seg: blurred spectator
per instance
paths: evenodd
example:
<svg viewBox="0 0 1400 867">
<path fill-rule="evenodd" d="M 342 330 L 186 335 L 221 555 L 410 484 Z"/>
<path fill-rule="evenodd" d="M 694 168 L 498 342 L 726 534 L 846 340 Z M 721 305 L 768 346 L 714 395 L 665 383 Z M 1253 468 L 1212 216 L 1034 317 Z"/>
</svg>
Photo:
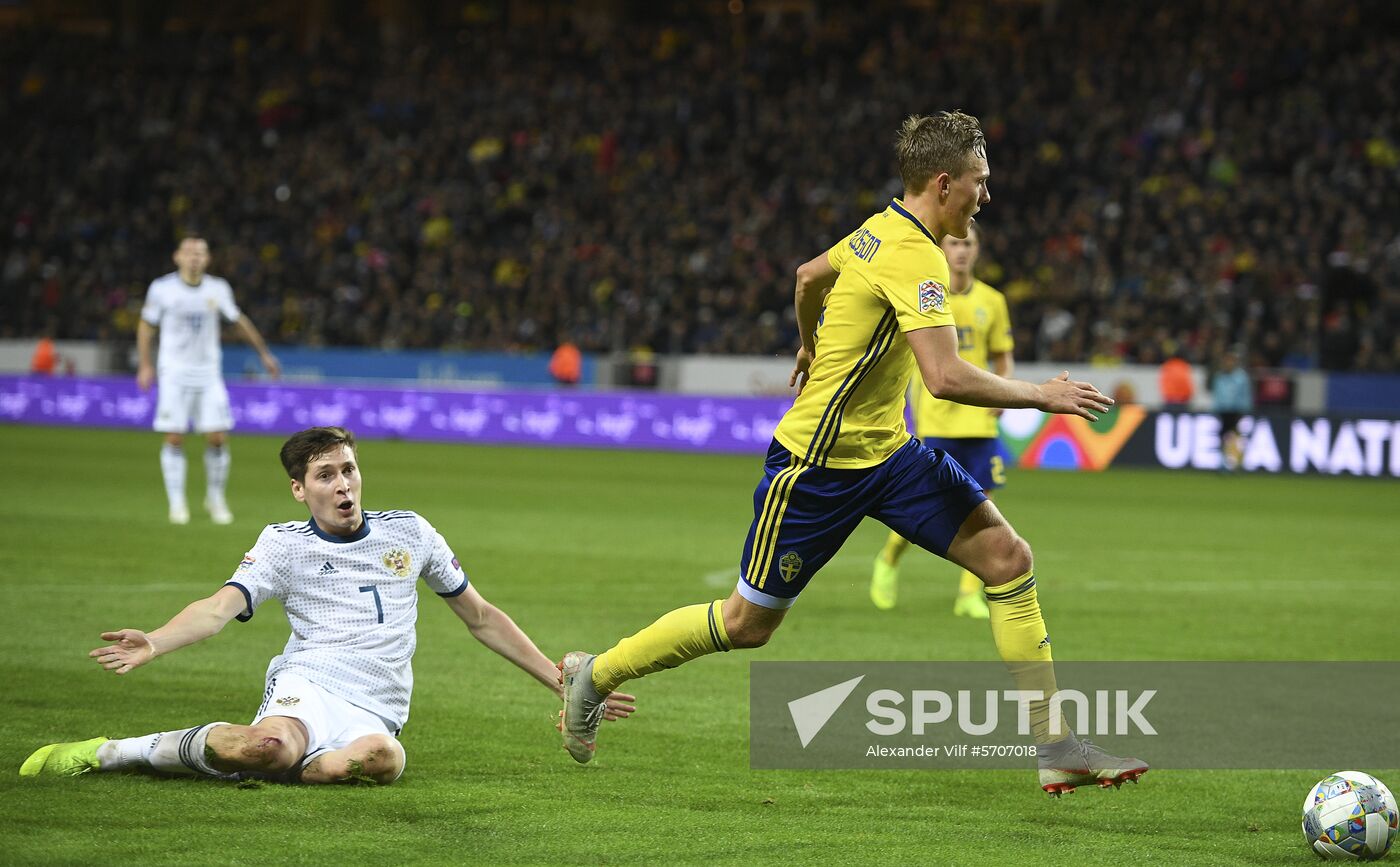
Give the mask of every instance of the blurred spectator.
<svg viewBox="0 0 1400 867">
<path fill-rule="evenodd" d="M 53 340 L 50 336 L 46 335 L 39 340 L 31 357 L 30 372 L 35 375 L 50 376 L 54 374 L 60 359 Z"/>
<path fill-rule="evenodd" d="M 50 315 L 63 321 L 62 338 L 130 339 L 146 282 L 184 231 L 205 234 L 219 253 L 212 270 L 228 278 L 271 339 L 299 344 L 546 350 L 570 332 L 584 351 L 789 353 L 795 342 L 791 271 L 899 193 L 889 141 L 903 115 L 960 106 L 981 116 L 988 135 L 993 198 L 980 270 L 1007 292 L 1027 358 L 1157 363 L 1176 347 L 1211 365 L 1228 344 L 1247 345 L 1252 365 L 1396 370 L 1400 363 L 1400 93 L 1392 69 L 1400 51 L 1400 4 L 1365 0 L 1117 4 L 1064 0 L 1054 3 L 944 4 L 934 16 L 921 7 L 777 4 L 760 14 L 711 14 L 702 4 L 587 5 L 587 12 L 440 20 L 398 44 L 378 38 L 371 3 L 301 50 L 287 34 L 259 29 L 155 33 L 133 44 L 38 29 L 0 31 L 0 114 L 8 158 L 0 162 L 0 336 L 33 335 Z M 1374 288 L 1334 303 L 1328 269 L 1345 267 Z"/>
<path fill-rule="evenodd" d="M 1165 409 L 1187 409 L 1194 395 L 1194 387 L 1192 367 L 1180 354 L 1173 354 L 1159 367 L 1159 388 Z"/>
<path fill-rule="evenodd" d="M 650 349 L 639 347 L 631 350 L 628 354 L 628 359 L 625 372 L 626 376 L 625 384 L 632 387 L 641 388 L 654 388 L 658 383 L 658 369 L 654 353 Z"/>
<path fill-rule="evenodd" d="M 548 368 L 551 375 L 556 381 L 562 384 L 571 386 L 579 383 L 582 370 L 582 355 L 577 345 L 567 340 L 556 348 L 550 360 Z"/>
<path fill-rule="evenodd" d="M 1240 466 L 1241 454 L 1239 424 L 1244 414 L 1252 411 L 1253 407 L 1250 376 L 1240 367 L 1237 353 L 1229 350 L 1222 355 L 1220 368 L 1212 375 L 1211 386 L 1214 410 L 1220 420 L 1223 464 L 1226 470 L 1235 470 Z"/>
<path fill-rule="evenodd" d="M 1255 396 L 1252 402 L 1260 407 L 1288 408 L 1294 405 L 1294 383 L 1290 375 L 1283 371 L 1265 369 L 1256 371 L 1254 377 Z"/>
</svg>

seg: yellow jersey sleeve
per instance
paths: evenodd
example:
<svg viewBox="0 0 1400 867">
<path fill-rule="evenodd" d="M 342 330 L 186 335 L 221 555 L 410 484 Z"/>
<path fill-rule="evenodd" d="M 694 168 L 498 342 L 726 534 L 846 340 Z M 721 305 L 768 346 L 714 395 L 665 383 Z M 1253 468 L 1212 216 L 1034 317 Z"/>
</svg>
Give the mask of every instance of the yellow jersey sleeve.
<svg viewBox="0 0 1400 867">
<path fill-rule="evenodd" d="M 852 241 L 862 230 L 858 229 L 845 237 L 827 251 L 826 257 L 829 264 L 838 273 L 842 271 L 845 264 L 852 252 Z"/>
<path fill-rule="evenodd" d="M 929 327 L 950 326 L 955 324 L 947 293 L 949 275 L 946 258 L 941 250 L 931 241 L 921 235 L 911 235 L 898 245 L 882 265 L 878 280 L 874 282 L 874 288 L 895 311 L 900 331 L 906 332 Z"/>
<path fill-rule="evenodd" d="M 994 300 L 988 339 L 988 349 L 991 354 L 996 354 L 1013 351 L 1014 347 L 1014 341 L 1007 302 L 1004 295 L 998 292 L 994 294 Z"/>
<path fill-rule="evenodd" d="M 969 363 L 984 369 L 988 368 L 991 355 L 1013 350 L 1008 308 L 1004 295 L 982 281 L 976 281 L 968 292 L 950 295 L 949 303 L 958 327 L 959 355 Z M 916 396 L 913 402 L 916 431 L 919 436 L 960 439 L 969 438 L 994 438 L 999 434 L 995 416 L 987 409 L 933 398 L 916 382 Z"/>
</svg>

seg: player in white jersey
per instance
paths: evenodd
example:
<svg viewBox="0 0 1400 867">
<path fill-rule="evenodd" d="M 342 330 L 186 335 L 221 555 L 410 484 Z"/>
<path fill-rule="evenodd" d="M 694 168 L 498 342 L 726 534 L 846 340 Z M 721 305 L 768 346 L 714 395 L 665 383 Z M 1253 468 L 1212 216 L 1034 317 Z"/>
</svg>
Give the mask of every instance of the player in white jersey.
<svg viewBox="0 0 1400 867">
<path fill-rule="evenodd" d="M 169 503 L 169 520 L 176 524 L 188 524 L 189 514 L 185 491 L 186 461 L 183 450 L 183 437 L 190 429 L 206 435 L 206 508 L 215 524 L 232 523 L 224 492 L 230 463 L 226 434 L 234 425 L 221 371 L 221 317 L 236 325 L 258 352 L 265 370 L 275 378 L 281 369 L 254 325 L 237 307 L 227 280 L 206 274 L 210 256 L 206 240 L 188 236 L 181 241 L 173 257 L 178 270 L 154 280 L 149 287 L 138 327 L 138 384 L 144 392 L 158 377 L 159 387 L 154 429 L 166 435 L 161 454 L 161 466 Z M 158 328 L 161 334 L 157 364 L 151 364 L 151 345 Z"/>
<path fill-rule="evenodd" d="M 516 665 L 561 697 L 557 667 L 508 616 L 485 600 L 468 579 L 443 537 L 423 518 L 412 511 L 361 511 L 361 480 L 353 435 L 341 428 L 312 428 L 292 436 L 280 450 L 294 497 L 309 508 L 310 520 L 267 526 L 227 583 L 211 596 L 193 603 L 152 633 L 128 628 L 101 634 L 112 643 L 89 653 L 105 668 L 122 675 L 158 657 L 216 634 L 233 618 L 246 622 L 267 599 L 279 599 L 293 628 L 285 650 L 269 664 L 263 703 L 249 726 L 217 722 L 120 740 L 102 738 L 44 746 L 21 766 L 20 776 L 76 775 L 92 771 L 150 771 L 231 778 L 242 774 L 321 784 L 362 780 L 392 783 L 404 769 L 405 753 L 397 737 L 410 712 L 418 578 L 445 600 L 478 641 Z M 624 718 L 634 710 L 632 696 L 613 692 L 607 700 L 607 718 Z"/>
</svg>

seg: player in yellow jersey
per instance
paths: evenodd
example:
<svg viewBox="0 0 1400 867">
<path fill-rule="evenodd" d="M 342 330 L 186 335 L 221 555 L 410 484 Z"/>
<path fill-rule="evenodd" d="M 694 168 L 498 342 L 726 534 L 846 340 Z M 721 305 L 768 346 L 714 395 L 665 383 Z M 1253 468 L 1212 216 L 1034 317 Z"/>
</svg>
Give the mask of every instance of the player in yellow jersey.
<svg viewBox="0 0 1400 867">
<path fill-rule="evenodd" d="M 940 245 L 948 261 L 950 276 L 948 299 L 957 329 L 959 355 L 970 363 L 1009 378 L 1013 369 L 1011 324 L 1004 295 L 972 275 L 980 250 L 980 230 L 974 223 L 966 238 L 944 237 Z M 915 433 L 928 447 L 945 451 L 975 479 L 989 497 L 1005 483 L 1005 465 L 998 434 L 999 409 L 973 406 L 932 398 L 917 376 L 911 386 Z M 898 564 L 910 542 L 893 531 L 873 566 L 870 594 L 873 603 L 883 611 L 894 608 L 897 600 Z M 953 614 L 984 620 L 991 615 L 982 594 L 982 581 L 969 570 L 963 568 Z"/>
<path fill-rule="evenodd" d="M 608 694 L 620 684 L 712 653 L 766 645 L 801 591 L 865 516 L 875 517 L 906 538 L 973 571 L 986 585 L 993 639 L 1021 690 L 1038 691 L 1043 699 L 1028 702 L 1043 789 L 1055 794 L 1091 783 L 1110 786 L 1143 774 L 1146 764 L 1104 753 L 1050 725 L 1047 700 L 1056 691 L 1048 636 L 1037 600 L 1031 551 L 957 462 L 911 437 L 904 423 L 905 389 L 915 369 L 933 396 L 980 407 L 1030 407 L 1094 419 L 1114 402 L 1088 383 L 1069 381 L 1067 373 L 1039 385 L 999 377 L 962 359 L 947 294 L 950 278 L 939 238 L 964 238 L 978 209 L 990 201 L 985 141 L 978 120 L 959 111 L 905 120 L 895 149 L 906 194 L 797 271 L 795 306 L 801 339 L 791 380 L 799 395 L 777 428 L 754 499 L 755 517 L 744 546 L 739 583 L 728 599 L 676 609 L 598 656 L 579 651 L 568 652 L 559 665 L 564 695 L 564 746 L 579 763 L 591 760 Z"/>
</svg>

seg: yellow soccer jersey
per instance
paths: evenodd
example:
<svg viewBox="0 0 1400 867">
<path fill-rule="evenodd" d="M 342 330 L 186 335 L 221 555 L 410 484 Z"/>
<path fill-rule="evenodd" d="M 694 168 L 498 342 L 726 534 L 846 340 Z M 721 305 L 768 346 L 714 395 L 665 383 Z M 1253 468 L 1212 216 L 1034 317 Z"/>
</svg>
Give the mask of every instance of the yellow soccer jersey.
<svg viewBox="0 0 1400 867">
<path fill-rule="evenodd" d="M 807 385 L 777 427 L 774 437 L 805 465 L 840 469 L 870 467 L 882 462 L 910 439 L 904 420 L 905 389 L 917 365 L 903 332 L 955 324 L 947 300 L 948 262 L 929 231 L 895 199 L 887 209 L 873 217 L 827 252 L 828 260 L 839 275 L 828 296 L 816 336 L 816 351 Z"/>
<path fill-rule="evenodd" d="M 948 302 L 957 326 L 960 356 L 968 362 L 987 370 L 991 354 L 1012 351 L 1014 346 L 1007 304 L 1004 295 L 994 288 L 976 279 L 966 293 L 948 293 Z M 915 428 L 919 437 L 968 438 L 988 438 L 998 436 L 998 422 L 990 409 L 937 399 L 930 395 L 919 377 L 915 376 L 912 381 Z"/>
</svg>

